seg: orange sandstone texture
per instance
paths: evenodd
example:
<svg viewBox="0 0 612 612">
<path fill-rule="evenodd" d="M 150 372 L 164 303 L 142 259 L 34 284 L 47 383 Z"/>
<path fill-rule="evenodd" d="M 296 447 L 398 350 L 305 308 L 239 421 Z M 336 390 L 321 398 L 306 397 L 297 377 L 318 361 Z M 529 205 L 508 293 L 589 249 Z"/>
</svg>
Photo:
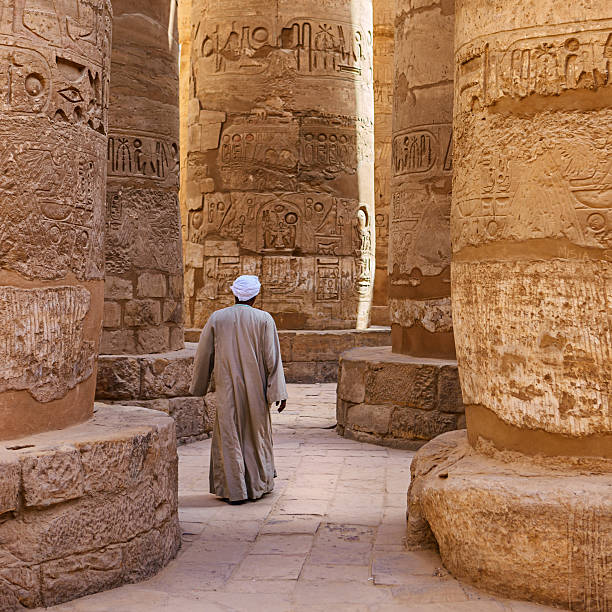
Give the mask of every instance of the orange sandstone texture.
<svg viewBox="0 0 612 612">
<path fill-rule="evenodd" d="M 228 286 L 239 273 L 259 274 L 264 287 L 259 305 L 273 314 L 279 327 L 289 329 L 344 329 L 368 327 L 373 288 L 375 240 L 373 110 L 373 32 L 371 3 L 365 0 L 316 1 L 194 0 L 192 7 L 193 32 L 188 117 L 189 130 L 186 189 L 187 239 L 185 247 L 187 324 L 202 328 L 211 312 L 234 301 Z"/>
<path fill-rule="evenodd" d="M 56 8 L 48 3 L 34 1 L 12 11 L 12 18 L 0 19 L 0 62 L 2 66 L 0 127 L 0 438 L 4 439 L 67 426 L 87 419 L 92 414 L 97 352 L 102 318 L 104 265 L 103 245 L 105 172 L 103 163 L 106 147 L 111 25 L 111 2 L 100 2 L 84 13 L 74 8 Z"/>
<path fill-rule="evenodd" d="M 134 354 L 155 353 L 183 349 L 183 275 L 178 196 L 179 164 L 179 134 L 177 8 L 175 1 L 159 0 L 139 4 L 137 11 L 132 0 L 114 0 L 113 5 L 112 84 L 110 90 L 110 123 L 107 157 L 106 289 L 104 325 L 101 352 L 108 354 Z"/>
</svg>

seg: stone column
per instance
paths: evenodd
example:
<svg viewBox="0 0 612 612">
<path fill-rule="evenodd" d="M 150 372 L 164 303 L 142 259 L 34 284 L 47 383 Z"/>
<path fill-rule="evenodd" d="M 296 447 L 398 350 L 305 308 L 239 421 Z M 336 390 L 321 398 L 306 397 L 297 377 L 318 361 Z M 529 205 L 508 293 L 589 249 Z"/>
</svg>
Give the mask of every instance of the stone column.
<svg viewBox="0 0 612 612">
<path fill-rule="evenodd" d="M 337 415 L 340 433 L 348 437 L 391 446 L 418 448 L 437 435 L 466 426 L 453 339 L 450 292 L 450 216 L 452 184 L 453 35 L 455 6 L 451 0 L 442 0 L 428 5 L 415 7 L 412 2 L 397 1 L 395 25 L 395 67 L 393 101 L 393 139 L 390 166 L 392 192 L 389 255 L 389 300 L 392 328 L 392 347 L 356 349 L 343 354 L 340 367 Z"/>
<path fill-rule="evenodd" d="M 389 235 L 389 219 L 391 192 L 392 113 L 394 60 L 394 25 L 395 13 L 394 0 L 374 0 L 373 5 L 374 31 L 374 98 L 375 120 L 375 218 L 376 240 L 376 269 L 372 313 L 372 325 L 389 325 L 388 296 L 389 292 L 388 265 Z"/>
<path fill-rule="evenodd" d="M 191 67 L 191 39 L 192 33 L 191 18 L 192 4 L 191 0 L 178 0 L 178 32 L 180 48 L 179 79 L 180 138 L 180 164 L 181 168 L 180 179 L 180 190 L 179 194 L 182 232 L 182 242 L 185 243 L 188 238 L 186 221 L 188 217 L 186 197 L 186 188 L 188 176 L 187 167 L 188 137 L 188 113 Z"/>
<path fill-rule="evenodd" d="M 159 0 L 146 3 L 136 11 L 129 0 L 115 0 L 110 117 L 108 152 L 105 315 L 101 352 L 105 354 L 145 354 L 180 349 L 184 346 L 183 315 L 183 275 L 178 196 L 179 164 L 179 132 L 177 14 L 175 1 Z"/>
<path fill-rule="evenodd" d="M 454 24 L 453 2 L 442 0 L 425 8 L 414 9 L 411 2 L 399 2 L 397 11 L 393 132 L 393 197 L 391 207 L 389 268 L 390 272 L 390 301 L 393 351 L 415 357 L 455 359 L 450 298 L 450 213 L 452 186 L 453 31 Z"/>
<path fill-rule="evenodd" d="M 603 612 L 612 606 L 609 552 L 612 548 L 612 335 L 610 297 L 612 282 L 612 191 L 610 123 L 612 119 L 612 26 L 608 1 L 596 0 L 583 6 L 576 3 L 458 0 L 456 30 L 455 185 L 453 197 L 453 307 L 458 356 L 466 405 L 468 434 L 446 434 L 423 449 L 416 457 L 410 499 L 409 541 L 434 535 L 445 563 L 453 573 L 506 596 L 526 598 L 573 610 Z"/>
<path fill-rule="evenodd" d="M 272 313 L 281 329 L 344 329 L 368 327 L 374 277 L 374 255 L 372 5 L 368 0 L 339 0 L 322 3 L 317 0 L 274 0 L 264 3 L 257 0 L 193 0 L 193 22 L 196 34 L 192 44 L 192 97 L 189 104 L 189 138 L 187 196 L 189 213 L 186 251 L 187 323 L 200 328 L 214 310 L 234 302 L 228 286 L 241 272 L 260 275 L 264 289 L 258 305 Z"/>
<path fill-rule="evenodd" d="M 89 419 L 93 410 L 96 363 L 102 318 L 104 265 L 103 248 L 105 171 L 104 156 L 106 144 L 111 22 L 110 2 L 100 2 L 82 12 L 78 8 L 53 10 L 53 3 L 30 1 L 0 10 L 0 56 L 1 70 L 0 137 L 0 438 L 4 439 L 64 427 Z"/>
</svg>

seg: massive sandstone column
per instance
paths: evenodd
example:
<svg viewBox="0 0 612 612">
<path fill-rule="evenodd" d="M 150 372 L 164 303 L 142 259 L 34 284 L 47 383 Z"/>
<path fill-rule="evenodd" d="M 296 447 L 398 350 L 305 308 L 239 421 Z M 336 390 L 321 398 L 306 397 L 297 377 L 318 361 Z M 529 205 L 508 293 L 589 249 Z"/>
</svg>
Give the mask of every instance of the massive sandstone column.
<svg viewBox="0 0 612 612">
<path fill-rule="evenodd" d="M 179 72 L 179 98 L 180 120 L 180 165 L 181 169 L 180 178 L 180 204 L 182 239 L 184 244 L 187 239 L 187 222 L 188 216 L 186 198 L 186 187 L 189 174 L 187 170 L 188 136 L 188 112 L 191 70 L 191 47 L 192 27 L 191 22 L 192 0 L 178 0 L 178 33 L 180 49 Z"/>
<path fill-rule="evenodd" d="M 339 0 L 322 3 L 316 0 L 193 0 L 192 82 L 189 107 L 189 138 L 187 196 L 189 213 L 186 252 L 187 320 L 193 326 L 202 327 L 213 310 L 234 302 L 228 287 L 239 273 L 259 274 L 264 285 L 260 306 L 272 313 L 281 329 L 344 329 L 368 326 L 374 276 L 372 7 L 368 0 Z"/>
<path fill-rule="evenodd" d="M 409 540 L 423 539 L 431 528 L 447 567 L 459 576 L 509 596 L 523 597 L 576 610 L 604 612 L 612 606 L 612 585 L 609 554 L 612 547 L 612 313 L 610 294 L 612 283 L 612 137 L 612 23 L 608 1 L 578 3 L 460 0 L 457 4 L 456 50 L 455 185 L 453 200 L 453 307 L 458 356 L 466 405 L 469 444 L 464 434 L 448 434 L 424 448 L 416 457 L 410 504 Z"/>
<path fill-rule="evenodd" d="M 115 0 L 112 63 L 112 81 L 109 125 L 106 244 L 106 284 L 104 329 L 101 352 L 108 354 L 144 354 L 179 349 L 184 346 L 182 305 L 183 297 L 183 273 L 178 199 L 179 159 L 178 54 L 176 1 L 162 0 L 144 3 L 136 8 L 130 0 Z"/>
<path fill-rule="evenodd" d="M 167 412 L 175 419 L 178 438 L 184 441 L 206 436 L 212 428 L 210 410 L 202 398 L 188 397 L 194 350 L 185 349 L 183 319 L 183 272 L 181 227 L 178 197 L 179 165 L 179 76 L 177 33 L 178 8 L 175 0 L 158 0 L 135 6 L 133 0 L 115 0 L 109 140 L 108 155 L 105 318 L 96 397 L 106 402 L 130 403 Z"/>
<path fill-rule="evenodd" d="M 104 238 L 105 164 L 112 14 L 110 2 L 104 0 L 64 2 L 22 0 L 3 4 L 0 10 L 0 344 L 0 524 L 0 609 L 8 611 L 51 606 L 88 594 L 149 577 L 172 559 L 180 545 L 175 424 L 167 415 L 138 408 L 97 405 L 93 411 L 97 356 L 104 301 Z"/>
<path fill-rule="evenodd" d="M 376 270 L 372 311 L 372 325 L 389 325 L 388 296 L 389 292 L 388 269 L 389 229 L 389 218 L 391 195 L 392 115 L 394 59 L 394 33 L 395 4 L 394 0 L 374 0 L 373 5 L 374 35 L 374 100 L 375 122 L 375 218 L 376 240 Z"/>
<path fill-rule="evenodd" d="M 409 1 L 397 1 L 395 25 L 395 73 L 393 97 L 393 154 L 390 162 L 392 198 L 390 220 L 389 269 L 389 300 L 392 328 L 392 349 L 363 348 L 347 352 L 341 360 L 338 411 L 339 431 L 346 436 L 388 445 L 414 448 L 444 432 L 465 426 L 453 337 L 450 292 L 450 217 L 452 182 L 453 39 L 454 7 L 451 0 L 442 0 L 424 7 Z"/>
<path fill-rule="evenodd" d="M 102 317 L 104 265 L 103 247 L 105 168 L 111 16 L 109 2 L 100 2 L 84 11 L 76 6 L 57 12 L 46 2 L 27 1 L 0 10 L 0 92 L 0 439 L 14 438 L 29 433 L 64 427 L 90 418 L 93 410 L 96 362 Z"/>
</svg>

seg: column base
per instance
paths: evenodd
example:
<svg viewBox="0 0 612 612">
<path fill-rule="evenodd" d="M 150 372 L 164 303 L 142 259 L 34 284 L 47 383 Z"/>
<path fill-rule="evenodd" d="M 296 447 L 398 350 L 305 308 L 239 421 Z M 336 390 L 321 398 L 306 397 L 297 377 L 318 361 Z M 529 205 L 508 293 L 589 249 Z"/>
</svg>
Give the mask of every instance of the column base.
<svg viewBox="0 0 612 612">
<path fill-rule="evenodd" d="M 86 423 L 66 429 L 2 443 L 0 450 L 0 609 L 5 611 L 56 605 L 82 596 L 150 578 L 174 558 L 180 546 L 181 536 L 178 520 L 178 465 L 174 422 L 164 414 L 140 408 L 96 404 L 94 417 Z"/>
<path fill-rule="evenodd" d="M 412 465 L 412 482 L 409 493 L 407 543 L 411 548 L 438 546 L 445 566 L 458 578 L 501 596 L 538 602 L 581 612 L 606 612 L 612 605 L 612 565 L 609 560 L 612 549 L 612 461 L 593 458 L 575 458 L 530 457 L 514 452 L 500 452 L 481 440 L 476 451 L 468 444 L 466 431 L 448 433 L 427 444 L 417 454 Z"/>
<path fill-rule="evenodd" d="M 177 441 L 181 444 L 202 440 L 210 436 L 214 427 L 215 409 L 213 395 L 209 394 L 206 398 L 189 396 L 189 392 L 197 344 L 187 344 L 183 350 L 157 354 L 141 355 L 100 355 L 99 362 L 96 395 L 96 400 L 114 404 L 139 406 L 163 412 L 173 417 L 176 423 Z"/>
<path fill-rule="evenodd" d="M 391 346 L 383 347 L 362 347 L 347 351 L 340 358 L 337 410 L 338 432 L 345 437 L 395 448 L 416 449 L 442 433 L 465 427 L 465 411 L 462 400 L 456 361 L 418 358 L 392 353 Z"/>
<path fill-rule="evenodd" d="M 389 327 L 371 327 L 364 330 L 351 329 L 345 330 L 278 330 L 282 357 L 287 383 L 309 384 L 338 382 L 338 361 L 341 354 L 349 349 L 360 346 L 379 347 L 391 344 L 391 332 Z M 202 330 L 194 329 L 187 329 L 185 337 L 187 342 L 198 342 Z"/>
</svg>

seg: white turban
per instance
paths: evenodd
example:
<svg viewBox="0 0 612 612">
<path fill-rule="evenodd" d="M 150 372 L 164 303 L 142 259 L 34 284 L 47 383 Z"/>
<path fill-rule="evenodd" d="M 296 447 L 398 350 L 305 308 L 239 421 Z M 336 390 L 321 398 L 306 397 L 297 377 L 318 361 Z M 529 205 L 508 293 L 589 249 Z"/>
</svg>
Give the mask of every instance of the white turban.
<svg viewBox="0 0 612 612">
<path fill-rule="evenodd" d="M 261 289 L 261 285 L 257 276 L 249 275 L 244 275 L 237 278 L 231 287 L 231 290 L 235 297 L 241 302 L 246 302 L 258 295 Z"/>
</svg>

